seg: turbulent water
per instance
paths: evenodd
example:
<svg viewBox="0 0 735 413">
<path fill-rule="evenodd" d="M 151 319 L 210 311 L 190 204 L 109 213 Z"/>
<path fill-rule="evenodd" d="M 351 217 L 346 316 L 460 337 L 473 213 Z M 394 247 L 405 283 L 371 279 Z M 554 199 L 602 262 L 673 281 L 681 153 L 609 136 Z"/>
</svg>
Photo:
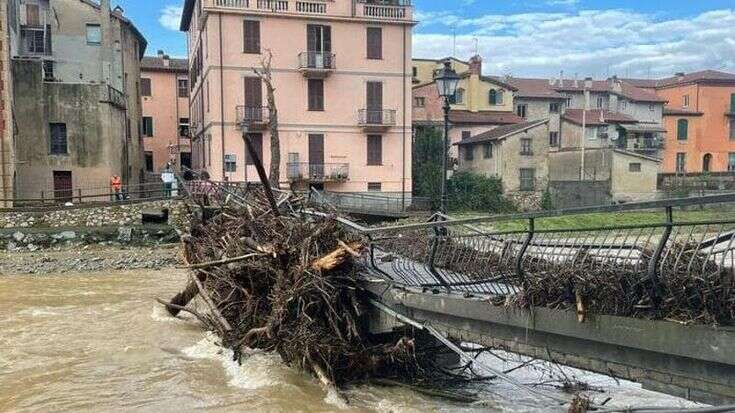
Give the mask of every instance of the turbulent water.
<svg viewBox="0 0 735 413">
<path fill-rule="evenodd" d="M 74 274 L 39 276 L 1 276 L 0 282 L 0 411 L 134 411 L 177 412 L 209 410 L 214 411 L 396 411 L 564 411 L 537 400 L 519 396 L 517 390 L 501 384 L 484 384 L 483 398 L 495 400 L 481 407 L 461 405 L 416 394 L 410 390 L 362 385 L 346 391 L 352 405 L 342 406 L 313 380 L 281 364 L 277 356 L 253 351 L 240 365 L 232 361 L 230 353 L 218 347 L 215 338 L 202 332 L 196 321 L 185 315 L 174 320 L 154 301 L 155 297 L 168 298 L 180 289 L 186 280 L 185 274 L 175 270 L 143 270 L 105 274 Z M 591 377 L 624 404 L 634 403 L 680 405 L 680 401 L 642 390 L 631 384 L 616 385 L 612 380 L 595 375 Z"/>
</svg>

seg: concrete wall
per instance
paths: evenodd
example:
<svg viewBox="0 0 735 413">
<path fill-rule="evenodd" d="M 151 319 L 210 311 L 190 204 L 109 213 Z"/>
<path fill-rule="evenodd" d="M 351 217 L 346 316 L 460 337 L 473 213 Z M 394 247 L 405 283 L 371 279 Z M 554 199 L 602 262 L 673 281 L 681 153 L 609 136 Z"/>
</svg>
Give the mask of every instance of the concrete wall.
<svg viewBox="0 0 735 413">
<path fill-rule="evenodd" d="M 657 179 L 657 173 L 661 162 L 655 161 L 631 154 L 613 150 L 611 191 L 615 202 L 628 201 L 640 201 L 656 199 Z M 633 163 L 640 164 L 640 171 L 631 171 L 630 166 Z"/>
<path fill-rule="evenodd" d="M 5 25 L 8 20 L 8 3 L 3 0 L 0 4 L 0 199 L 7 199 L 12 198 L 13 190 L 14 160 L 12 138 L 13 134 L 12 115 L 12 84 L 10 68 L 9 26 Z M 0 207 L 7 207 L 11 206 L 9 202 L 5 201 L 0 201 Z"/>
<path fill-rule="evenodd" d="M 582 162 L 582 154 L 581 150 L 571 149 L 550 153 L 549 158 L 549 181 L 580 181 L 580 170 Z M 584 151 L 585 167 L 586 171 L 585 180 L 606 181 L 611 179 L 612 157 L 612 150 L 589 149 Z"/>
<path fill-rule="evenodd" d="M 153 172 L 160 172 L 169 160 L 175 164 L 179 162 L 176 151 L 170 152 L 173 147 L 180 146 L 181 152 L 191 152 L 189 139 L 179 136 L 179 118 L 189 118 L 189 106 L 188 97 L 180 98 L 178 94 L 177 79 L 189 79 L 186 71 L 181 72 L 154 70 L 143 70 L 141 77 L 151 79 L 151 96 L 142 96 L 143 116 L 149 116 L 153 118 L 154 133 L 152 137 L 143 136 L 144 150 L 152 152 L 153 158 Z"/>
<path fill-rule="evenodd" d="M 411 25 L 327 16 L 315 20 L 312 16 L 301 18 L 284 18 L 276 13 L 268 12 L 253 18 L 260 20 L 261 50 L 270 49 L 273 53 L 272 67 L 279 121 L 279 132 L 281 144 L 281 183 L 286 184 L 288 153 L 298 154 L 299 162 L 308 162 L 308 134 L 319 133 L 324 135 L 325 163 L 349 163 L 349 178 L 346 182 L 329 184 L 327 190 L 365 193 L 369 182 L 380 182 L 384 192 L 411 191 Z M 219 13 L 212 9 L 201 31 L 189 30 L 190 55 L 188 61 L 193 62 L 199 47 L 203 48 L 203 76 L 193 85 L 191 111 L 193 120 L 197 118 L 196 112 L 203 107 L 203 119 L 196 131 L 198 142 L 194 144 L 193 152 L 204 153 L 208 161 L 201 167 L 208 170 L 214 179 L 258 181 L 254 166 L 244 166 L 245 150 L 241 133 L 235 126 L 235 107 L 244 103 L 244 77 L 253 77 L 252 67 L 260 67 L 262 55 L 243 54 L 242 35 L 244 16 L 235 11 Z M 306 47 L 306 24 L 316 22 L 331 25 L 332 51 L 337 55 L 336 70 L 324 80 L 324 111 L 307 111 L 307 79 L 297 69 L 298 56 Z M 396 110 L 396 125 L 376 133 L 383 136 L 383 164 L 378 166 L 367 166 L 367 137 L 369 133 L 358 125 L 358 110 L 366 107 L 366 81 L 379 81 L 383 83 L 383 109 Z M 382 60 L 367 60 L 366 55 L 366 27 L 379 25 L 383 28 Z M 224 175 L 223 154 L 234 154 L 237 158 L 237 170 Z M 270 134 L 266 129 L 263 133 L 263 156 L 266 170 L 270 163 Z M 340 14 L 342 3 L 329 3 Z M 226 34 L 220 40 L 219 31 Z"/>
</svg>

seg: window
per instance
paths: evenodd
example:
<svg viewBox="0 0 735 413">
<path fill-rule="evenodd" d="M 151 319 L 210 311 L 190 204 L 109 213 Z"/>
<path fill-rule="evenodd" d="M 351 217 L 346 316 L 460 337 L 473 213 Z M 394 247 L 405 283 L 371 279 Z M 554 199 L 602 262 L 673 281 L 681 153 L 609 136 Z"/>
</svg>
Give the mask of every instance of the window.
<svg viewBox="0 0 735 413">
<path fill-rule="evenodd" d="M 243 24 L 243 52 L 249 54 L 260 54 L 260 22 L 253 20 L 245 20 Z"/>
<path fill-rule="evenodd" d="M 552 148 L 553 147 L 559 146 L 559 133 L 556 131 L 552 131 L 550 132 L 549 133 L 549 144 Z"/>
<path fill-rule="evenodd" d="M 688 136 L 688 120 L 686 119 L 679 119 L 677 122 L 677 139 L 680 140 L 687 140 Z"/>
<path fill-rule="evenodd" d="M 254 149 L 256 154 L 261 161 L 263 160 L 262 139 L 262 134 L 258 133 L 249 133 L 248 137 Z M 249 151 L 245 147 L 245 153 L 246 165 L 255 165 L 249 154 Z M 210 150 L 211 148 L 211 140 L 210 142 Z"/>
<path fill-rule="evenodd" d="M 50 41 L 47 42 L 44 29 L 42 28 L 29 28 L 25 27 L 21 29 L 21 34 L 23 51 L 27 53 L 38 54 L 48 54 L 50 51 Z M 47 45 L 49 50 L 47 52 Z"/>
<path fill-rule="evenodd" d="M 629 172 L 641 172 L 641 163 L 629 163 Z"/>
<path fill-rule="evenodd" d="M 733 93 L 732 95 L 731 93 L 730 108 L 730 113 L 735 113 L 735 93 Z"/>
<path fill-rule="evenodd" d="M 712 156 L 712 155 L 708 153 L 703 156 L 703 162 L 702 171 L 705 172 L 710 172 L 710 168 Z"/>
<path fill-rule="evenodd" d="M 46 81 L 53 81 L 55 80 L 54 73 L 54 61 L 50 60 L 44 60 L 43 63 L 43 80 Z"/>
<path fill-rule="evenodd" d="M 100 45 L 102 42 L 102 34 L 100 25 L 96 24 L 86 24 L 86 40 L 88 45 Z"/>
<path fill-rule="evenodd" d="M 373 192 L 378 192 L 382 191 L 382 184 L 379 182 L 368 182 L 367 188 L 368 186 L 368 191 Z"/>
<path fill-rule="evenodd" d="M 679 173 L 684 173 L 686 169 L 686 153 L 682 152 L 678 152 L 676 156 L 676 172 Z"/>
<path fill-rule="evenodd" d="M 180 118 L 179 121 L 179 136 L 185 137 L 189 137 L 189 118 Z"/>
<path fill-rule="evenodd" d="M 498 93 L 495 89 L 491 89 L 489 92 L 489 104 L 492 105 L 497 105 L 498 103 Z"/>
<path fill-rule="evenodd" d="M 236 155 L 234 154 L 225 154 L 224 156 L 224 160 L 225 172 L 236 172 Z"/>
<path fill-rule="evenodd" d="M 178 97 L 183 98 L 189 97 L 188 79 L 177 79 L 178 95 Z"/>
<path fill-rule="evenodd" d="M 521 191 L 533 191 L 535 188 L 535 168 L 520 168 L 519 171 L 520 184 L 519 187 Z"/>
<path fill-rule="evenodd" d="M 462 140 L 465 140 L 470 138 L 472 133 L 470 132 L 472 131 L 463 130 L 461 133 Z"/>
<path fill-rule="evenodd" d="M 530 138 L 521 138 L 520 142 L 521 144 L 521 149 L 520 154 L 523 155 L 532 155 L 531 147 L 532 143 Z"/>
<path fill-rule="evenodd" d="M 425 107 L 425 97 L 415 97 L 414 100 L 414 106 L 417 107 Z"/>
<path fill-rule="evenodd" d="M 729 124 L 730 128 L 729 135 L 729 139 L 731 140 L 735 140 L 735 119 L 730 119 Z"/>
<path fill-rule="evenodd" d="M 492 158 L 493 154 L 492 148 L 493 148 L 492 144 L 490 143 L 487 143 L 483 144 L 483 158 L 486 159 Z"/>
<path fill-rule="evenodd" d="M 549 105 L 549 109 L 550 113 L 559 113 L 560 111 L 560 103 L 556 102 L 551 102 Z"/>
<path fill-rule="evenodd" d="M 526 104 L 518 104 L 516 108 L 516 113 L 519 117 L 524 118 L 526 118 L 527 106 Z"/>
<path fill-rule="evenodd" d="M 627 101 L 621 99 L 620 102 L 620 107 L 621 111 L 623 111 L 627 110 Z"/>
<path fill-rule="evenodd" d="M 382 28 L 376 27 L 367 27 L 367 59 L 382 59 Z"/>
<path fill-rule="evenodd" d="M 459 88 L 455 90 L 455 94 L 453 95 L 449 98 L 449 103 L 452 104 L 463 104 L 464 100 L 464 96 L 465 90 L 461 88 Z"/>
<path fill-rule="evenodd" d="M 734 152 L 730 152 L 728 155 L 728 171 L 733 172 L 735 172 L 735 154 Z"/>
<path fill-rule="evenodd" d="M 367 165 L 372 165 L 377 166 L 382 165 L 382 135 L 368 135 L 367 140 Z"/>
<path fill-rule="evenodd" d="M 151 79 L 149 78 L 141 78 L 140 85 L 141 91 L 141 95 L 144 96 L 152 96 L 152 92 Z"/>
<path fill-rule="evenodd" d="M 598 97 L 597 100 L 597 108 L 602 109 L 604 106 L 604 98 L 602 97 Z"/>
<path fill-rule="evenodd" d="M 50 123 L 50 154 L 68 154 L 67 141 L 67 131 L 65 123 Z"/>
<path fill-rule="evenodd" d="M 684 95 L 682 99 L 682 106 L 685 108 L 689 106 L 690 102 L 689 95 Z"/>
<path fill-rule="evenodd" d="M 308 111 L 324 111 L 324 84 L 322 79 L 308 79 Z"/>
<path fill-rule="evenodd" d="M 147 172 L 152 172 L 154 171 L 154 167 L 153 152 L 149 151 L 145 151 L 144 156 L 145 154 L 145 167 Z"/>
<path fill-rule="evenodd" d="M 413 66 L 415 67 L 412 67 L 412 75 L 414 78 L 418 76 L 418 71 L 417 67 Z"/>
<path fill-rule="evenodd" d="M 151 117 L 143 117 L 142 122 L 142 133 L 143 135 L 148 137 L 152 137 L 154 133 L 153 124 L 153 118 Z"/>
<path fill-rule="evenodd" d="M 649 111 L 654 111 L 655 109 L 655 105 L 653 104 L 649 104 Z"/>
<path fill-rule="evenodd" d="M 464 160 L 467 161 L 472 161 L 474 158 L 474 146 L 472 145 L 464 145 L 463 148 L 464 156 Z"/>
</svg>

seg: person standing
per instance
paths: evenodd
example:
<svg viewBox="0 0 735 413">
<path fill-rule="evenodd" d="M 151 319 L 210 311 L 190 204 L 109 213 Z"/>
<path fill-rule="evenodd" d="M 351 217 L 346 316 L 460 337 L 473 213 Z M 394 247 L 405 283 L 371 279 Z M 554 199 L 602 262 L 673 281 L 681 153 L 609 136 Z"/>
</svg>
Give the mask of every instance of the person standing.
<svg viewBox="0 0 735 413">
<path fill-rule="evenodd" d="M 122 192 L 121 194 L 122 186 L 122 182 L 120 176 L 119 176 L 115 174 L 111 177 L 110 182 L 111 188 L 114 194 L 114 201 L 118 201 L 122 200 Z"/>
<path fill-rule="evenodd" d="M 172 193 L 172 189 L 175 178 L 170 166 L 170 163 L 167 163 L 165 168 L 161 174 L 161 179 L 164 184 L 164 195 L 166 198 L 171 197 Z"/>
</svg>

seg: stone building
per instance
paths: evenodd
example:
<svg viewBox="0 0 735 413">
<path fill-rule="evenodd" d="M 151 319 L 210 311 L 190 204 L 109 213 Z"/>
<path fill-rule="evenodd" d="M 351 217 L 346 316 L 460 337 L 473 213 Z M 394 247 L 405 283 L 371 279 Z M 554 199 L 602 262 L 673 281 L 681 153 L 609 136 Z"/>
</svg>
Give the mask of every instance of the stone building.
<svg viewBox="0 0 735 413">
<path fill-rule="evenodd" d="M 10 51 L 12 62 L 14 119 L 16 127 L 14 145 L 16 170 L 13 182 L 15 198 L 54 198 L 59 201 L 69 200 L 74 196 L 103 192 L 109 188 L 110 177 L 114 174 L 121 175 L 124 184 L 137 184 L 143 180 L 143 149 L 140 134 L 141 105 L 140 98 L 140 62 L 146 47 L 146 40 L 119 7 L 110 11 L 109 0 L 101 0 L 100 4 L 87 0 L 9 0 Z"/>
<path fill-rule="evenodd" d="M 192 155 L 195 168 L 207 170 L 214 180 L 258 181 L 256 170 L 247 153 L 239 125 L 247 125 L 247 134 L 268 170 L 272 159 L 270 120 L 266 85 L 252 69 L 262 67 L 262 59 L 272 52 L 271 69 L 278 120 L 281 184 L 292 183 L 303 188 L 308 186 L 332 191 L 361 193 L 376 192 L 406 200 L 411 194 L 411 68 L 412 6 L 398 0 L 278 1 L 232 1 L 186 0 L 180 29 L 187 33 L 191 84 Z"/>
<path fill-rule="evenodd" d="M 142 129 L 145 154 L 145 168 L 147 173 L 159 173 L 167 163 L 177 166 L 181 165 L 191 168 L 191 150 L 189 132 L 189 104 L 188 63 L 186 59 L 173 59 L 159 50 L 156 56 L 148 56 L 143 58 L 141 64 L 141 95 L 143 108 Z"/>
<path fill-rule="evenodd" d="M 3 1 L 0 4 L 0 207 L 9 207 L 13 204 L 8 200 L 13 197 L 12 185 L 14 172 L 13 140 L 12 113 L 12 82 L 10 69 L 9 34 L 7 22 L 9 21 L 7 2 Z"/>
</svg>

